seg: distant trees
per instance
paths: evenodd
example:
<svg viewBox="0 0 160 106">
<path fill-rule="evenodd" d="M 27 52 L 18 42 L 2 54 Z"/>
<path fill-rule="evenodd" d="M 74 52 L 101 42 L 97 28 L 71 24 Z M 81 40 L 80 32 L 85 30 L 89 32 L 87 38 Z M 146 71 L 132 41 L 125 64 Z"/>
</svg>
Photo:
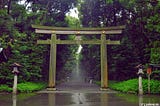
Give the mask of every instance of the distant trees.
<svg viewBox="0 0 160 106">
<path fill-rule="evenodd" d="M 24 4 L 20 4 L 20 0 L 0 0 L 0 39 L 1 47 L 5 49 L 10 46 L 11 50 L 10 56 L 8 61 L 0 63 L 0 83 L 4 83 L 11 84 L 12 82 L 13 76 L 11 71 L 10 64 L 16 62 L 22 65 L 23 66 L 20 70 L 19 78 L 19 82 L 27 81 L 31 81 L 48 80 L 48 75 L 49 53 L 49 46 L 39 45 L 36 44 L 37 39 L 49 39 L 50 37 L 49 35 L 45 35 L 35 34 L 34 30 L 31 28 L 31 24 L 37 24 L 53 26 L 61 26 L 61 27 L 69 25 L 67 21 L 64 19 L 66 18 L 65 14 L 72 8 L 76 5 L 77 1 L 75 0 L 23 0 Z M 65 68 L 63 68 L 66 63 L 67 60 L 74 54 L 74 50 L 72 47 L 64 46 L 58 46 L 57 51 L 58 49 L 57 60 L 57 70 L 61 70 L 62 71 L 57 71 L 58 76 L 59 74 L 59 79 L 64 78 L 65 73 L 68 73 L 64 71 L 69 71 Z M 64 36 L 63 36 L 58 35 L 58 39 L 64 39 Z M 65 39 L 72 39 L 67 36 Z"/>
<path fill-rule="evenodd" d="M 111 39 L 121 39 L 121 45 L 119 46 L 109 46 L 108 49 L 109 72 L 109 78 L 115 80 L 123 80 L 131 78 L 136 76 L 136 71 L 134 67 L 138 64 L 144 64 L 151 63 L 153 59 L 150 57 L 153 57 L 151 53 L 151 49 L 154 45 L 154 42 L 156 42 L 160 40 L 160 31 L 159 33 L 160 22 L 158 18 L 159 16 L 160 2 L 157 0 L 130 0 L 132 1 L 124 0 L 85 0 L 81 1 L 81 6 L 79 6 L 79 8 L 81 16 L 82 26 L 87 27 L 105 27 L 109 26 L 126 25 L 126 28 L 121 35 L 114 37 L 111 35 L 106 38 Z M 95 73 L 94 71 L 96 70 L 96 75 L 93 74 L 93 76 L 100 76 L 100 65 L 95 66 L 95 63 L 99 62 L 99 56 L 96 54 L 100 55 L 98 46 L 92 46 L 88 45 L 83 47 L 83 62 L 85 62 L 89 63 L 91 67 L 86 66 L 84 67 L 87 67 L 87 71 L 91 73 Z M 88 61 L 89 55 L 85 54 L 90 52 L 93 48 L 95 52 L 91 54 L 89 62 Z M 97 58 L 93 64 L 93 57 Z M 98 77 L 93 77 L 96 78 Z"/>
<path fill-rule="evenodd" d="M 49 35 L 44 36 L 39 34 L 35 34 L 33 29 L 31 28 L 31 24 L 36 24 L 52 26 L 71 27 L 104 27 L 122 25 L 126 25 L 126 28 L 121 35 L 112 36 L 112 35 L 107 36 L 107 39 L 116 40 L 121 39 L 121 45 L 117 46 L 107 46 L 108 50 L 109 74 L 109 78 L 115 80 L 123 80 L 131 78 L 136 76 L 136 71 L 134 68 L 137 64 L 142 63 L 140 64 L 154 63 L 159 64 L 159 59 L 160 23 L 160 2 L 157 0 L 92 0 L 25 0 L 24 4 L 20 4 L 20 0 L 0 0 L 0 39 L 1 47 L 5 49 L 10 46 L 11 52 L 8 61 L 0 63 L 0 83 L 11 83 L 13 76 L 9 67 L 13 62 L 17 62 L 23 65 L 22 69 L 21 67 L 20 81 L 38 81 L 43 79 L 47 79 L 48 70 L 49 54 L 49 46 L 39 45 L 36 44 L 37 39 L 50 39 Z M 82 54 L 81 60 L 83 65 L 86 69 L 88 76 L 93 77 L 96 79 L 100 79 L 100 50 L 99 46 L 91 45 L 83 45 Z M 57 74 L 59 79 L 64 78 L 65 74 L 72 69 L 73 62 L 69 62 L 68 60 L 72 60 L 74 56 L 78 46 L 67 46 L 61 45 L 57 47 L 58 54 L 57 55 Z M 65 16 L 68 11 L 76 6 L 79 10 L 80 14 L 80 19 L 79 20 L 72 17 L 67 17 Z M 74 36 L 64 36 L 58 35 L 58 39 L 74 39 Z M 99 39 L 99 35 L 91 36 L 82 37 L 82 39 Z"/>
</svg>

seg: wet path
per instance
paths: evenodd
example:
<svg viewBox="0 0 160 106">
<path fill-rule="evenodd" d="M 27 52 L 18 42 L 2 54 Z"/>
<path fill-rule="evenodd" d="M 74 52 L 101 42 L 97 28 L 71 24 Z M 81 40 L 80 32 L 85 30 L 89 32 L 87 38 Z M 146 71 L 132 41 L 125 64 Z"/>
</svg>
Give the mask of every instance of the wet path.
<svg viewBox="0 0 160 106">
<path fill-rule="evenodd" d="M 145 104 L 153 104 L 148 106 L 160 106 L 160 96 L 147 96 L 139 97 L 135 95 L 131 95 L 112 93 L 72 93 L 42 93 L 40 94 L 34 94 L 32 95 L 26 94 L 22 96 L 22 94 L 17 96 L 18 97 L 13 97 L 10 95 L 0 95 L 0 106 L 146 106 Z M 142 103 L 139 103 L 140 102 Z"/>
<path fill-rule="evenodd" d="M 91 90 L 98 91 L 99 90 L 99 86 L 95 85 L 96 84 L 86 82 L 78 81 L 69 81 L 71 82 L 66 82 L 61 84 L 57 86 L 57 90 L 64 91 L 74 91 L 72 90 L 81 91 Z"/>
<path fill-rule="evenodd" d="M 110 90 L 106 91 L 100 91 L 98 86 L 97 86 L 93 84 L 78 82 L 67 82 L 57 86 L 57 91 L 50 91 L 44 90 L 37 93 L 31 94 L 33 93 L 15 95 L 12 96 L 11 94 L 0 94 L 0 106 L 160 106 L 160 96 L 148 96 L 150 95 L 141 96 L 125 94 L 118 93 Z"/>
</svg>

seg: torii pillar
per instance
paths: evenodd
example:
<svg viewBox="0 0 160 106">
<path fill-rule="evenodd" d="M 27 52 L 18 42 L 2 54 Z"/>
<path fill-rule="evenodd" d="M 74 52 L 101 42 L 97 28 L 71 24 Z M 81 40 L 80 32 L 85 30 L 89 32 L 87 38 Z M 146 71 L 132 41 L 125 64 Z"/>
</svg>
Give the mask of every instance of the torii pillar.
<svg viewBox="0 0 160 106">
<path fill-rule="evenodd" d="M 55 86 L 56 84 L 56 57 L 57 51 L 56 53 L 57 49 L 56 51 L 57 47 L 57 46 L 56 42 L 57 38 L 56 34 L 52 33 L 51 38 L 51 42 L 53 43 L 50 43 L 50 61 L 49 65 L 50 63 L 49 68 L 50 71 L 49 72 L 49 77 L 48 84 L 49 84 L 47 89 L 50 90 L 56 90 Z"/>
<path fill-rule="evenodd" d="M 43 40 L 38 40 L 37 43 L 40 44 L 49 44 L 50 46 L 50 60 L 49 73 L 48 90 L 56 90 L 55 86 L 56 84 L 56 54 L 57 44 L 77 44 L 78 41 L 78 44 L 93 44 L 100 45 L 101 53 L 101 90 L 107 90 L 108 88 L 108 72 L 107 55 L 107 45 L 115 45 L 120 44 L 120 41 L 113 41 L 106 39 L 106 35 L 109 34 L 121 34 L 123 28 L 124 30 L 125 26 L 109 27 L 105 28 L 81 28 L 77 29 L 71 28 L 60 28 L 56 27 L 42 26 L 32 25 L 33 28 L 36 28 L 36 33 L 51 34 L 51 39 Z M 67 34 L 90 35 L 94 35 L 96 34 L 101 35 L 100 40 L 83 40 L 85 41 L 79 40 L 59 40 L 56 38 L 56 34 Z"/>
</svg>

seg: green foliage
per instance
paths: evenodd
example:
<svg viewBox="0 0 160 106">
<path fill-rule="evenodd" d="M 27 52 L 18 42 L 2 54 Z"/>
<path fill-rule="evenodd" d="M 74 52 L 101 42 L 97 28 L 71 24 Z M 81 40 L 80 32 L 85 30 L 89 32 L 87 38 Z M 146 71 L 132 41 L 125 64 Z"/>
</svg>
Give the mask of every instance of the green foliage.
<svg viewBox="0 0 160 106">
<path fill-rule="evenodd" d="M 76 63 L 76 53 L 78 49 L 78 45 L 58 45 L 57 52 L 58 50 L 57 59 L 57 70 L 60 70 L 58 71 L 57 72 L 57 78 L 58 80 L 62 80 L 69 76 L 70 73 L 71 75 L 71 72 L 75 69 Z M 65 20 L 68 26 L 69 27 L 76 28 L 80 27 L 80 20 L 76 18 L 70 16 L 66 16 Z M 64 39 L 75 40 L 75 37 L 77 36 L 73 35 L 69 35 L 64 37 L 62 36 L 60 36 L 60 39 Z"/>
<path fill-rule="evenodd" d="M 11 17 L 8 15 L 6 10 L 4 9 L 0 9 L 0 29 L 1 27 L 0 34 L 0 39 L 3 35 L 8 36 L 10 33 L 11 35 L 11 32 L 13 28 L 13 22 L 11 21 Z"/>
<path fill-rule="evenodd" d="M 57 51 L 62 51 L 58 53 L 57 56 L 57 71 L 58 69 L 57 74 L 57 80 L 61 80 L 66 78 L 74 69 L 76 65 L 76 52 L 78 48 L 78 46 L 76 45 L 67 45 L 67 46 L 65 45 L 61 46 L 63 45 L 58 45 Z"/>
<path fill-rule="evenodd" d="M 89 77 L 91 77 L 97 80 L 100 80 L 100 47 L 96 45 L 83 45 L 82 54 L 81 61 L 80 59 L 81 63 L 82 68 L 83 67 L 87 74 L 86 76 Z"/>
<path fill-rule="evenodd" d="M 119 84 L 114 84 L 111 86 L 109 86 L 113 89 L 124 92 L 131 93 L 137 93 L 138 89 L 138 80 L 136 79 L 132 79 L 134 80 L 130 80 L 118 83 Z"/>
<path fill-rule="evenodd" d="M 45 88 L 46 88 L 46 84 L 44 83 L 36 82 L 38 83 L 34 82 L 24 82 L 26 83 L 22 83 L 18 84 L 17 89 L 19 92 L 31 92 L 41 90 Z"/>
<path fill-rule="evenodd" d="M 109 3 L 113 3 L 113 0 L 106 0 L 106 3 L 111 4 Z"/>
<path fill-rule="evenodd" d="M 109 72 L 110 79 L 120 80 L 124 80 L 135 77 L 136 75 L 134 67 L 138 64 L 155 63 L 159 64 L 159 46 L 154 47 L 153 43 L 160 40 L 160 19 L 159 17 L 160 3 L 152 5 L 152 2 L 137 2 L 137 0 L 72 0 L 43 0 L 39 1 L 35 0 L 29 0 L 25 1 L 31 4 L 29 12 L 24 5 L 19 5 L 17 0 L 10 3 L 11 0 L 6 1 L 0 5 L 0 43 L 3 48 L 11 47 L 12 51 L 9 61 L 0 63 L 0 83 L 5 83 L 9 85 L 13 79 L 13 75 L 11 72 L 10 64 L 17 62 L 23 65 L 20 69 L 19 82 L 36 80 L 42 80 L 42 78 L 47 77 L 48 73 L 49 55 L 49 46 L 42 46 L 36 44 L 37 39 L 50 39 L 50 36 L 46 35 L 45 36 L 37 35 L 33 34 L 34 30 L 31 28 L 31 24 L 37 24 L 53 26 L 59 26 L 80 27 L 80 21 L 83 27 L 101 27 L 122 25 L 126 24 L 126 28 L 121 36 L 107 36 L 107 39 L 116 40 L 121 40 L 121 46 L 107 46 L 108 50 Z M 89 45 L 84 45 L 81 58 L 83 65 L 86 69 L 88 76 L 92 76 L 96 79 L 100 79 L 100 50 L 99 46 Z M 75 53 L 78 46 L 67 46 L 61 45 L 57 47 L 57 75 L 60 79 L 64 77 L 73 67 L 73 58 L 75 58 Z M 66 18 L 66 13 L 78 3 L 79 2 L 78 8 L 80 11 L 80 20 L 67 16 Z M 74 36 L 62 36 L 58 36 L 58 39 L 74 39 Z M 87 36 L 82 39 L 99 39 L 99 36 L 90 37 Z M 5 5 L 12 7 L 7 10 Z M 149 49 L 154 48 L 151 50 Z"/>
<path fill-rule="evenodd" d="M 80 20 L 71 16 L 66 16 L 66 18 L 65 19 L 69 27 L 77 28 L 80 27 Z"/>
<path fill-rule="evenodd" d="M 101 84 L 101 82 L 99 81 L 97 81 L 94 83 L 100 86 Z"/>
<path fill-rule="evenodd" d="M 12 87 L 11 89 L 8 85 L 0 85 L 0 92 L 7 92 L 5 91 L 10 92 L 12 91 Z"/>
<path fill-rule="evenodd" d="M 159 78 L 160 74 L 160 70 L 153 70 L 151 74 L 152 79 L 159 80 L 160 80 L 160 76 Z"/>
<path fill-rule="evenodd" d="M 35 81 L 48 80 L 49 48 L 49 46 L 44 46 L 40 45 L 36 45 L 37 39 L 48 39 L 51 37 L 49 36 L 42 36 L 34 33 L 34 31 L 31 27 L 31 24 L 37 24 L 55 26 L 70 26 L 66 24 L 68 23 L 69 25 L 71 20 L 65 22 L 65 14 L 70 10 L 68 9 L 73 8 L 74 5 L 76 5 L 77 0 L 70 0 L 52 1 L 55 2 L 51 4 L 49 0 L 41 1 L 34 1 L 30 0 L 32 1 L 27 1 L 25 2 L 30 2 L 30 10 L 29 12 L 25 6 L 26 5 L 19 5 L 18 2 L 14 1 L 10 4 L 12 8 L 9 8 L 9 12 L 4 8 L 0 10 L 0 43 L 3 48 L 11 47 L 11 51 L 10 56 L 8 61 L 0 63 L 0 84 L 6 84 L 11 85 L 13 79 L 12 68 L 9 66 L 15 62 L 16 62 L 22 65 L 22 67 L 18 70 L 20 70 L 20 74 L 18 76 L 18 80 L 19 82 L 30 81 Z M 57 74 L 60 75 L 60 79 L 66 73 L 68 73 L 64 71 L 67 71 L 71 69 L 71 63 L 67 62 L 67 65 L 66 62 L 67 61 L 69 57 L 70 59 L 74 53 L 74 49 L 69 49 L 72 47 L 68 47 L 58 46 L 57 51 L 58 49 L 57 60 L 57 70 L 61 70 L 65 73 L 62 74 L 61 71 L 58 71 Z M 59 39 L 63 39 L 63 37 L 59 36 L 58 35 Z M 74 38 L 69 36 L 64 39 L 70 38 Z M 6 3 L 8 2 L 7 0 Z M 68 53 L 71 52 L 70 54 Z"/>
<path fill-rule="evenodd" d="M 77 0 L 57 0 L 59 1 L 55 0 L 52 1 L 48 0 L 42 1 L 38 1 L 30 0 L 32 1 L 27 1 L 29 2 L 33 5 L 30 6 L 30 10 L 31 9 L 33 13 L 38 13 L 39 11 L 43 13 L 42 14 L 39 18 L 41 20 L 39 24 L 51 26 L 67 26 L 67 24 L 65 22 L 65 15 L 68 11 L 69 13 L 69 10 L 75 6 L 77 2 Z"/>
<path fill-rule="evenodd" d="M 160 64 L 160 47 L 158 48 L 151 48 L 151 63 L 158 64 Z"/>
<path fill-rule="evenodd" d="M 138 92 L 138 80 L 136 79 L 132 79 L 130 80 L 129 80 L 117 83 L 110 85 L 110 89 L 111 87 L 112 89 L 126 93 L 132 93 L 137 94 Z M 151 86 L 151 92 L 152 94 L 156 94 L 160 93 L 160 81 L 156 80 L 151 80 L 151 84 L 150 82 Z M 143 82 L 143 90 L 145 94 L 148 92 L 148 80 L 147 79 L 143 79 L 142 84 Z"/>
<path fill-rule="evenodd" d="M 10 59 L 6 62 L 1 63 L 0 66 L 1 74 L 0 72 L 0 77 L 1 83 L 7 83 L 9 84 L 13 78 L 12 72 L 10 71 L 12 70 L 10 66 L 12 64 L 15 62 L 16 62 L 22 65 L 21 69 L 20 67 L 19 82 L 26 81 L 34 81 L 38 80 L 42 77 L 41 73 L 41 69 L 43 61 L 43 46 L 42 46 L 35 44 L 36 35 L 35 34 L 31 34 L 31 36 L 29 36 L 24 33 L 20 33 L 16 31 L 14 33 L 14 42 L 11 44 L 12 52 Z"/>
<path fill-rule="evenodd" d="M 151 48 L 153 47 L 152 43 L 158 40 L 159 42 L 160 38 L 160 31 L 159 33 L 160 21 L 159 16 L 160 2 L 158 1 L 157 3 L 153 4 L 154 1 L 146 2 L 143 0 L 109 0 L 105 1 L 101 0 L 88 0 L 81 2 L 81 7 L 79 8 L 81 17 L 82 26 L 87 27 L 104 27 L 109 26 L 126 25 L 125 29 L 121 35 L 113 36 L 111 35 L 106 37 L 107 39 L 116 40 L 121 40 L 121 45 L 117 46 L 107 46 L 108 50 L 107 51 L 108 58 L 109 78 L 111 80 L 124 80 L 136 77 L 136 71 L 134 67 L 139 64 L 154 63 L 152 62 L 159 63 L 159 54 L 158 48 L 156 52 L 152 53 L 151 52 Z M 95 52 L 91 54 L 90 58 L 89 59 L 88 57 L 88 53 L 83 53 L 83 60 L 89 61 L 92 60 L 91 58 L 96 56 L 99 58 L 97 59 L 98 61 L 100 57 L 97 56 L 97 53 L 99 51 L 96 46 L 94 48 Z M 96 62 L 89 62 L 89 64 L 85 64 L 88 71 L 92 73 L 93 67 L 91 67 L 98 63 Z M 96 70 L 97 74 L 99 73 L 100 65 L 98 66 L 93 69 Z M 87 47 L 82 48 L 88 52 L 92 48 Z M 95 77 L 94 73 L 93 76 Z"/>
<path fill-rule="evenodd" d="M 151 43 L 151 44 L 153 48 L 151 48 L 151 50 L 150 59 L 151 63 L 156 64 L 160 64 L 160 41 L 155 41 Z"/>
<path fill-rule="evenodd" d="M 26 82 L 22 83 L 19 83 L 17 87 L 18 92 L 25 93 L 33 92 L 36 91 L 41 90 L 45 88 L 46 88 L 46 83 L 38 82 Z M 0 92 L 12 92 L 12 87 L 11 87 L 7 85 L 0 85 Z"/>
</svg>

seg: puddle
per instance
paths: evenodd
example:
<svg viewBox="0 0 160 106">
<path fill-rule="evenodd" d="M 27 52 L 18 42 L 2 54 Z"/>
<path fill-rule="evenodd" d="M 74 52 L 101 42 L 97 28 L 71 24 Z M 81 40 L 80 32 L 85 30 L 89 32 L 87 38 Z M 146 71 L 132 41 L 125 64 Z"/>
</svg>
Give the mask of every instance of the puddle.
<svg viewBox="0 0 160 106">
<path fill-rule="evenodd" d="M 0 106 L 160 106 L 160 96 L 150 95 L 141 96 L 125 94 L 111 93 L 107 94 L 109 93 L 44 93 L 38 94 L 28 93 L 30 94 L 25 94 L 13 95 L 13 96 L 10 94 L 0 94 Z"/>
</svg>

